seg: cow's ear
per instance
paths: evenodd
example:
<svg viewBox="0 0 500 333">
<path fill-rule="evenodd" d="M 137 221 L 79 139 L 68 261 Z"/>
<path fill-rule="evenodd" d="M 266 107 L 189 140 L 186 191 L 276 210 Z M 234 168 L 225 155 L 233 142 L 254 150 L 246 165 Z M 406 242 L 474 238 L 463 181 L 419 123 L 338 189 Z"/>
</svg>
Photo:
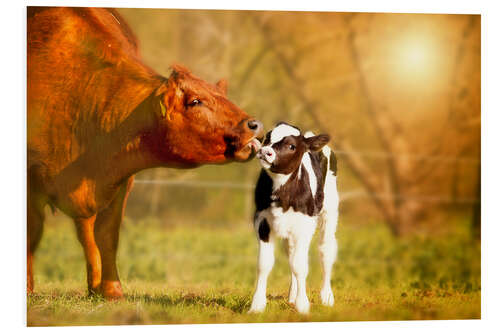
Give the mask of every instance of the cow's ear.
<svg viewBox="0 0 500 333">
<path fill-rule="evenodd" d="M 318 151 L 322 148 L 329 142 L 330 138 L 330 136 L 326 134 L 320 134 L 320 135 L 309 137 L 304 139 L 307 146 L 311 151 Z"/>
<path fill-rule="evenodd" d="M 177 80 L 179 77 L 183 76 L 187 76 L 191 73 L 188 68 L 180 64 L 173 64 L 170 66 L 171 72 L 169 79 Z"/>
<path fill-rule="evenodd" d="M 227 95 L 228 84 L 227 80 L 223 79 L 220 79 L 216 84 L 217 89 L 221 92 L 224 96 Z"/>
<path fill-rule="evenodd" d="M 164 81 L 155 91 L 155 96 L 157 97 L 164 94 L 168 89 L 168 81 Z"/>
<path fill-rule="evenodd" d="M 180 99 L 178 95 L 181 95 L 180 90 L 175 82 L 169 79 L 169 80 L 162 83 L 155 91 L 155 103 L 157 103 L 157 109 L 161 115 L 161 117 L 166 119 L 171 120 L 171 115 L 172 111 L 182 104 L 182 96 Z"/>
</svg>

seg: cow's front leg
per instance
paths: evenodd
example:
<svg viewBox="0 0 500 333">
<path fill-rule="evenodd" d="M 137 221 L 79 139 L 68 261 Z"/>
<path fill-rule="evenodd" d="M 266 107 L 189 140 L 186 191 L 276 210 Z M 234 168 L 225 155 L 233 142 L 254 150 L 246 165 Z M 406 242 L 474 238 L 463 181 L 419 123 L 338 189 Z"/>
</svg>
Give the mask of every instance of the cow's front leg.
<svg viewBox="0 0 500 333">
<path fill-rule="evenodd" d="M 123 297 L 123 293 L 116 265 L 116 259 L 119 237 L 119 233 L 127 198 L 132 186 L 133 178 L 129 178 L 121 187 L 116 197 L 107 208 L 99 212 L 97 216 L 95 232 L 96 240 L 101 254 L 102 262 L 102 280 L 100 288 L 100 293 L 107 299 L 115 299 Z"/>
<path fill-rule="evenodd" d="M 34 287 L 33 267 L 34 259 L 34 254 L 42 237 L 43 227 L 45 216 L 42 201 L 33 193 L 28 184 L 27 209 L 27 294 L 33 293 Z"/>
<path fill-rule="evenodd" d="M 89 294 L 98 293 L 101 282 L 101 260 L 100 253 L 94 238 L 94 228 L 96 217 L 95 215 L 88 218 L 75 218 L 74 221 L 76 226 L 78 238 L 83 248 L 87 267 L 87 281 Z"/>
<path fill-rule="evenodd" d="M 270 273 L 273 267 L 275 259 L 274 254 L 274 238 L 270 234 L 267 240 L 259 240 L 258 274 L 256 289 L 253 298 L 249 313 L 256 313 L 264 311 L 266 304 L 266 296 L 267 280 Z"/>
</svg>

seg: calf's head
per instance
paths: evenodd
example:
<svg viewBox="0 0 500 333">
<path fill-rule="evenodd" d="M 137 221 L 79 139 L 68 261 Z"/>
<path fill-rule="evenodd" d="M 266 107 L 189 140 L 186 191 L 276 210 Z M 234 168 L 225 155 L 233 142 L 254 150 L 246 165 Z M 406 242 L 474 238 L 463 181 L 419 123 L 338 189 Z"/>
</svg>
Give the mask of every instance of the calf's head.
<svg viewBox="0 0 500 333">
<path fill-rule="evenodd" d="M 327 144 L 330 139 L 329 135 L 324 134 L 308 137 L 304 137 L 299 129 L 286 123 L 282 122 L 277 124 L 273 130 L 269 131 L 266 135 L 262 146 L 256 154 L 263 168 L 272 173 L 288 175 L 298 169 L 301 163 L 303 155 L 309 151 L 319 151 L 323 146 Z"/>
<path fill-rule="evenodd" d="M 232 161 L 245 161 L 252 157 L 259 147 L 261 143 L 256 139 L 262 137 L 263 129 L 262 123 L 250 117 L 243 111 L 227 99 L 226 95 L 227 85 L 225 81 L 220 81 L 213 85 L 206 82 L 191 74 L 189 70 L 179 65 L 175 65 L 169 79 L 156 92 L 155 102 L 159 127 L 160 139 L 158 143 L 162 157 L 167 162 L 181 166 L 188 166 L 209 163 L 222 163 Z"/>
</svg>

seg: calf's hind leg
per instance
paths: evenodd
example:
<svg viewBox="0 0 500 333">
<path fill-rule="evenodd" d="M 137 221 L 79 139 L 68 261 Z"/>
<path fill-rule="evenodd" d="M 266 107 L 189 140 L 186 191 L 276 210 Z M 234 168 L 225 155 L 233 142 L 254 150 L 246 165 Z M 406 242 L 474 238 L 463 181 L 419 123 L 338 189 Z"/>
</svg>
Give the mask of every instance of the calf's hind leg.
<svg viewBox="0 0 500 333">
<path fill-rule="evenodd" d="M 335 234 L 337 222 L 338 213 L 332 214 L 333 213 L 324 212 L 321 216 L 320 226 L 319 245 L 320 260 L 323 274 L 323 282 L 320 294 L 323 305 L 332 306 L 334 305 L 334 298 L 331 286 L 331 275 L 333 263 L 335 262 L 337 255 L 337 242 L 335 238 Z"/>
<path fill-rule="evenodd" d="M 306 291 L 306 280 L 308 272 L 308 253 L 310 244 L 314 230 L 312 232 L 299 235 L 295 235 L 295 239 L 289 239 L 289 244 L 290 250 L 289 257 L 289 261 L 292 272 L 296 280 L 296 286 L 297 284 L 296 293 L 295 306 L 298 312 L 306 315 L 309 311 L 310 305 Z"/>
<path fill-rule="evenodd" d="M 297 280 L 292 271 L 290 275 L 290 280 L 289 295 L 288 302 L 291 304 L 295 304 L 296 299 L 297 295 Z M 288 243 L 289 242 L 284 242 L 287 254 L 288 254 L 289 258 L 291 254 L 290 251 L 290 247 Z"/>
</svg>

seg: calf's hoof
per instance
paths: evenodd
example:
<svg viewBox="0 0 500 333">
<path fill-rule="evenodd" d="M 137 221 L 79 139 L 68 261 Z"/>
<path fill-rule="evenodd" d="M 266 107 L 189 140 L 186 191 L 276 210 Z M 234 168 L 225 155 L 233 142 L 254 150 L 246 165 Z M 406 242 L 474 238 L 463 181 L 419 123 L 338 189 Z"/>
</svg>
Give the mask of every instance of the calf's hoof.
<svg viewBox="0 0 500 333">
<path fill-rule="evenodd" d="M 100 289 L 100 293 L 105 299 L 110 300 L 115 300 L 123 298 L 123 293 L 121 285 L 122 284 L 118 281 L 108 281 L 104 280 L 101 284 Z"/>
<path fill-rule="evenodd" d="M 295 305 L 296 310 L 300 313 L 305 315 L 309 314 L 310 304 L 308 300 L 301 300 L 297 299 Z"/>
<path fill-rule="evenodd" d="M 266 302 L 257 302 L 253 301 L 250 310 L 247 312 L 250 314 L 254 314 L 261 313 L 265 310 L 266 304 Z"/>
<path fill-rule="evenodd" d="M 326 306 L 333 306 L 334 304 L 334 298 L 333 294 L 331 290 L 322 290 L 320 294 L 321 298 L 322 304 Z"/>
<path fill-rule="evenodd" d="M 263 308 L 250 308 L 250 311 L 249 309 L 248 314 L 258 314 L 263 312 L 265 308 L 265 307 Z"/>
<path fill-rule="evenodd" d="M 297 296 L 296 290 L 295 292 L 291 292 L 289 293 L 288 302 L 290 304 L 295 305 Z"/>
</svg>

